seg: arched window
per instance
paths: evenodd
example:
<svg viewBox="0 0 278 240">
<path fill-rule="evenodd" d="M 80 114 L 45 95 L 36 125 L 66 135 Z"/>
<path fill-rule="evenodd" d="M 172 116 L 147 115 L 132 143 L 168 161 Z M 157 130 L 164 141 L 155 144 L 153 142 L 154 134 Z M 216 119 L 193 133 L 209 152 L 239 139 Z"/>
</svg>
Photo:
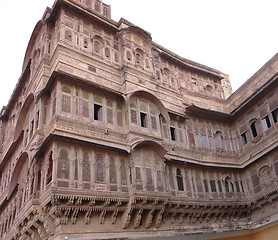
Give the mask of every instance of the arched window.
<svg viewBox="0 0 278 240">
<path fill-rule="evenodd" d="M 230 192 L 229 183 L 227 179 L 225 181 L 225 190 L 226 192 Z"/>
<path fill-rule="evenodd" d="M 211 93 L 212 91 L 212 86 L 211 85 L 207 85 L 206 84 L 205 89 L 207 93 Z"/>
<path fill-rule="evenodd" d="M 222 143 L 222 137 L 223 139 L 221 132 L 219 131 L 218 130 L 215 134 L 215 139 L 216 147 L 219 148 L 223 148 Z"/>
<path fill-rule="evenodd" d="M 82 169 L 82 180 L 85 181 L 90 182 L 91 180 L 90 166 L 89 155 L 87 152 L 84 152 L 83 156 Z"/>
<path fill-rule="evenodd" d="M 178 188 L 179 191 L 184 191 L 183 180 L 182 173 L 181 175 L 181 170 L 178 168 L 176 171 L 176 176 Z"/>
<path fill-rule="evenodd" d="M 167 84 L 169 84 L 169 78 L 168 73 L 164 73 L 163 78 L 163 82 Z"/>
<path fill-rule="evenodd" d="M 142 62 L 142 57 L 138 52 L 136 55 L 136 64 L 140 65 Z"/>
<path fill-rule="evenodd" d="M 271 172 L 271 168 L 268 166 L 263 166 L 259 171 L 259 175 L 262 183 L 265 184 L 271 183 L 270 182 L 270 181 L 272 178 Z"/>
<path fill-rule="evenodd" d="M 147 59 L 145 59 L 145 64 L 146 68 L 150 68 L 149 60 Z"/>
<path fill-rule="evenodd" d="M 62 111 L 68 113 L 72 112 L 71 111 L 71 90 L 67 87 L 63 87 L 62 90 Z"/>
<path fill-rule="evenodd" d="M 132 58 L 130 51 L 127 51 L 126 53 L 126 57 L 129 62 L 130 60 L 131 62 Z"/>
<path fill-rule="evenodd" d="M 58 163 L 57 173 L 57 177 L 61 179 L 69 179 L 69 161 L 68 154 L 67 150 L 63 149 L 62 149 L 59 154 Z"/>
<path fill-rule="evenodd" d="M 102 154 L 97 154 L 95 157 L 96 162 L 95 173 L 96 179 L 94 180 L 98 183 L 104 183 L 105 181 L 105 172 L 104 159 Z"/>
<path fill-rule="evenodd" d="M 156 72 L 156 76 L 157 80 L 160 80 L 160 73 L 158 69 Z"/>
<path fill-rule="evenodd" d="M 69 41 L 72 41 L 72 32 L 70 30 L 66 30 L 65 33 L 65 39 Z"/>
<path fill-rule="evenodd" d="M 105 56 L 108 58 L 110 58 L 110 49 L 106 48 L 105 49 Z"/>
<path fill-rule="evenodd" d="M 96 53 L 100 53 L 100 43 L 98 41 L 94 41 L 94 50 Z"/>
</svg>

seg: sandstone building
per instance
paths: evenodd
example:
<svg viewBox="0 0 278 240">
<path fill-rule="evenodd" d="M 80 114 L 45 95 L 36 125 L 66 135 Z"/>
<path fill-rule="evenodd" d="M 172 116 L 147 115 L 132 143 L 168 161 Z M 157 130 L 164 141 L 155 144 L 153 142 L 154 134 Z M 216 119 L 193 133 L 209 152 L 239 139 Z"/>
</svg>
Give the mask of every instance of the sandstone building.
<svg viewBox="0 0 278 240">
<path fill-rule="evenodd" d="M 52 8 L 48 8 L 34 30 L 27 48 L 21 75 L 7 106 L 2 109 L 0 117 L 0 240 L 57 239 L 139 239 L 155 237 L 155 239 L 212 239 L 239 236 L 244 240 L 246 236 L 270 236 L 277 230 L 278 208 L 278 133 L 278 56 L 277 54 L 233 94 L 228 76 L 219 71 L 181 57 L 153 42 L 150 34 L 124 19 L 115 22 L 111 18 L 111 7 L 98 0 L 56 0 Z"/>
</svg>

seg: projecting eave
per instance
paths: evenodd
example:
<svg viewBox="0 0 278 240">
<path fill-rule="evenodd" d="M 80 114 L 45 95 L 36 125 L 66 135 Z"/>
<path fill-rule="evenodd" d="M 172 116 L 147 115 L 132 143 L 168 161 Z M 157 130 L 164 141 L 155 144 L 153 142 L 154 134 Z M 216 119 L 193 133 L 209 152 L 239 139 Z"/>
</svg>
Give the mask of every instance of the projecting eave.
<svg viewBox="0 0 278 240">
<path fill-rule="evenodd" d="M 181 65 L 188 68 L 192 69 L 196 71 L 199 71 L 212 76 L 216 79 L 220 80 L 223 79 L 225 74 L 224 74 L 218 70 L 214 69 L 209 67 L 190 60 L 182 57 L 172 52 L 158 44 L 154 42 L 152 43 L 154 50 L 156 50 L 160 55 L 160 56 L 164 57 L 176 62 Z"/>
<path fill-rule="evenodd" d="M 203 108 L 201 108 L 193 104 L 186 108 L 185 113 L 190 115 L 206 119 L 214 120 L 223 122 L 227 122 L 229 123 L 233 121 L 234 116 L 231 114 L 221 112 Z"/>
<path fill-rule="evenodd" d="M 257 102 L 261 99 L 265 97 L 271 90 L 277 87 L 278 83 L 278 73 L 277 73 L 273 75 L 266 83 L 259 87 L 254 90 L 251 95 L 250 95 L 245 99 L 235 108 L 231 111 L 231 114 L 235 116 L 238 116 L 243 112 L 249 109 Z"/>
</svg>

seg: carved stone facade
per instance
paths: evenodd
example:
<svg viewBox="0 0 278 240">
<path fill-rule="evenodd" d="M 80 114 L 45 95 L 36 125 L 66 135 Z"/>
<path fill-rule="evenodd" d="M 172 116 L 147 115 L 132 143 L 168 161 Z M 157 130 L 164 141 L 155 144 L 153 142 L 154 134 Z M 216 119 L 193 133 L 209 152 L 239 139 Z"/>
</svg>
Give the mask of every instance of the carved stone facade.
<svg viewBox="0 0 278 240">
<path fill-rule="evenodd" d="M 27 48 L 23 66 L 22 74 L 7 106 L 2 109 L 0 117 L 0 240 L 51 239 L 140 239 L 152 237 L 164 239 L 208 239 L 238 235 L 276 225 L 278 218 L 278 89 L 277 85 L 278 55 L 274 57 L 233 94 L 228 76 L 216 70 L 180 57 L 153 42 L 150 34 L 124 19 L 116 22 L 111 19 L 111 7 L 98 0 L 57 0 L 51 9 L 47 9 L 41 21 L 36 25 Z"/>
</svg>

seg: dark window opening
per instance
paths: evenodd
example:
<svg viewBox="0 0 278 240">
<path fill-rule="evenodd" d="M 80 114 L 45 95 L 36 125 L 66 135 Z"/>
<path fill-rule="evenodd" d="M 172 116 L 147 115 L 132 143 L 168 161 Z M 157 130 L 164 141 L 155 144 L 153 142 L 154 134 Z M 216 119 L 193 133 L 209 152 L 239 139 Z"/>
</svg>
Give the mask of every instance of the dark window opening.
<svg viewBox="0 0 278 240">
<path fill-rule="evenodd" d="M 240 188 L 239 183 L 238 181 L 235 181 L 236 191 L 239 192 L 240 192 Z"/>
<path fill-rule="evenodd" d="M 141 127 L 145 127 L 146 129 L 147 125 L 147 114 L 142 112 L 140 112 L 140 115 Z"/>
<path fill-rule="evenodd" d="M 178 188 L 179 191 L 184 191 L 183 180 L 181 172 L 182 171 L 178 168 L 176 172 L 176 176 Z"/>
<path fill-rule="evenodd" d="M 218 148 L 222 148 L 222 144 L 221 139 L 222 137 L 220 133 L 218 131 L 215 135 L 215 140 L 217 149 Z"/>
<path fill-rule="evenodd" d="M 252 134 L 254 138 L 257 136 L 258 136 L 258 131 L 257 127 L 256 122 L 253 122 L 250 127 L 251 127 Z"/>
<path fill-rule="evenodd" d="M 231 182 L 230 181 L 232 192 L 235 192 L 233 183 Z"/>
<path fill-rule="evenodd" d="M 174 127 L 170 127 L 171 139 L 172 141 L 176 141 L 175 128 Z"/>
<path fill-rule="evenodd" d="M 87 40 L 84 40 L 84 48 L 88 48 L 88 44 Z"/>
<path fill-rule="evenodd" d="M 242 192 L 244 192 L 244 188 L 242 180 L 241 183 Z"/>
<path fill-rule="evenodd" d="M 210 180 L 211 191 L 214 192 L 216 192 L 216 185 L 215 180 Z"/>
<path fill-rule="evenodd" d="M 229 183 L 226 179 L 225 182 L 225 188 L 226 192 L 230 192 L 229 187 Z"/>
<path fill-rule="evenodd" d="M 223 192 L 222 187 L 221 181 L 219 180 L 217 181 L 218 185 L 219 192 Z"/>
<path fill-rule="evenodd" d="M 102 113 L 102 106 L 97 104 L 94 104 L 94 120 L 96 120 L 101 121 L 102 119 L 101 115 Z"/>
<path fill-rule="evenodd" d="M 262 119 L 261 122 L 263 130 L 263 131 L 267 131 L 271 126 L 270 120 L 268 116 L 268 115 Z"/>
<path fill-rule="evenodd" d="M 241 137 L 244 145 L 248 143 L 249 141 L 248 137 L 248 133 L 246 130 L 245 132 L 241 134 Z"/>
<path fill-rule="evenodd" d="M 36 120 L 36 124 L 35 128 L 37 129 L 39 125 L 39 119 L 40 115 L 38 110 L 37 113 Z"/>
<path fill-rule="evenodd" d="M 274 123 L 277 123 L 278 121 L 278 108 L 275 109 L 275 110 L 271 112 L 272 114 L 273 119 Z"/>
<path fill-rule="evenodd" d="M 46 182 L 47 186 L 52 180 L 52 175 L 53 167 L 52 152 L 49 158 L 49 164 L 47 172 L 47 184 Z"/>
</svg>

